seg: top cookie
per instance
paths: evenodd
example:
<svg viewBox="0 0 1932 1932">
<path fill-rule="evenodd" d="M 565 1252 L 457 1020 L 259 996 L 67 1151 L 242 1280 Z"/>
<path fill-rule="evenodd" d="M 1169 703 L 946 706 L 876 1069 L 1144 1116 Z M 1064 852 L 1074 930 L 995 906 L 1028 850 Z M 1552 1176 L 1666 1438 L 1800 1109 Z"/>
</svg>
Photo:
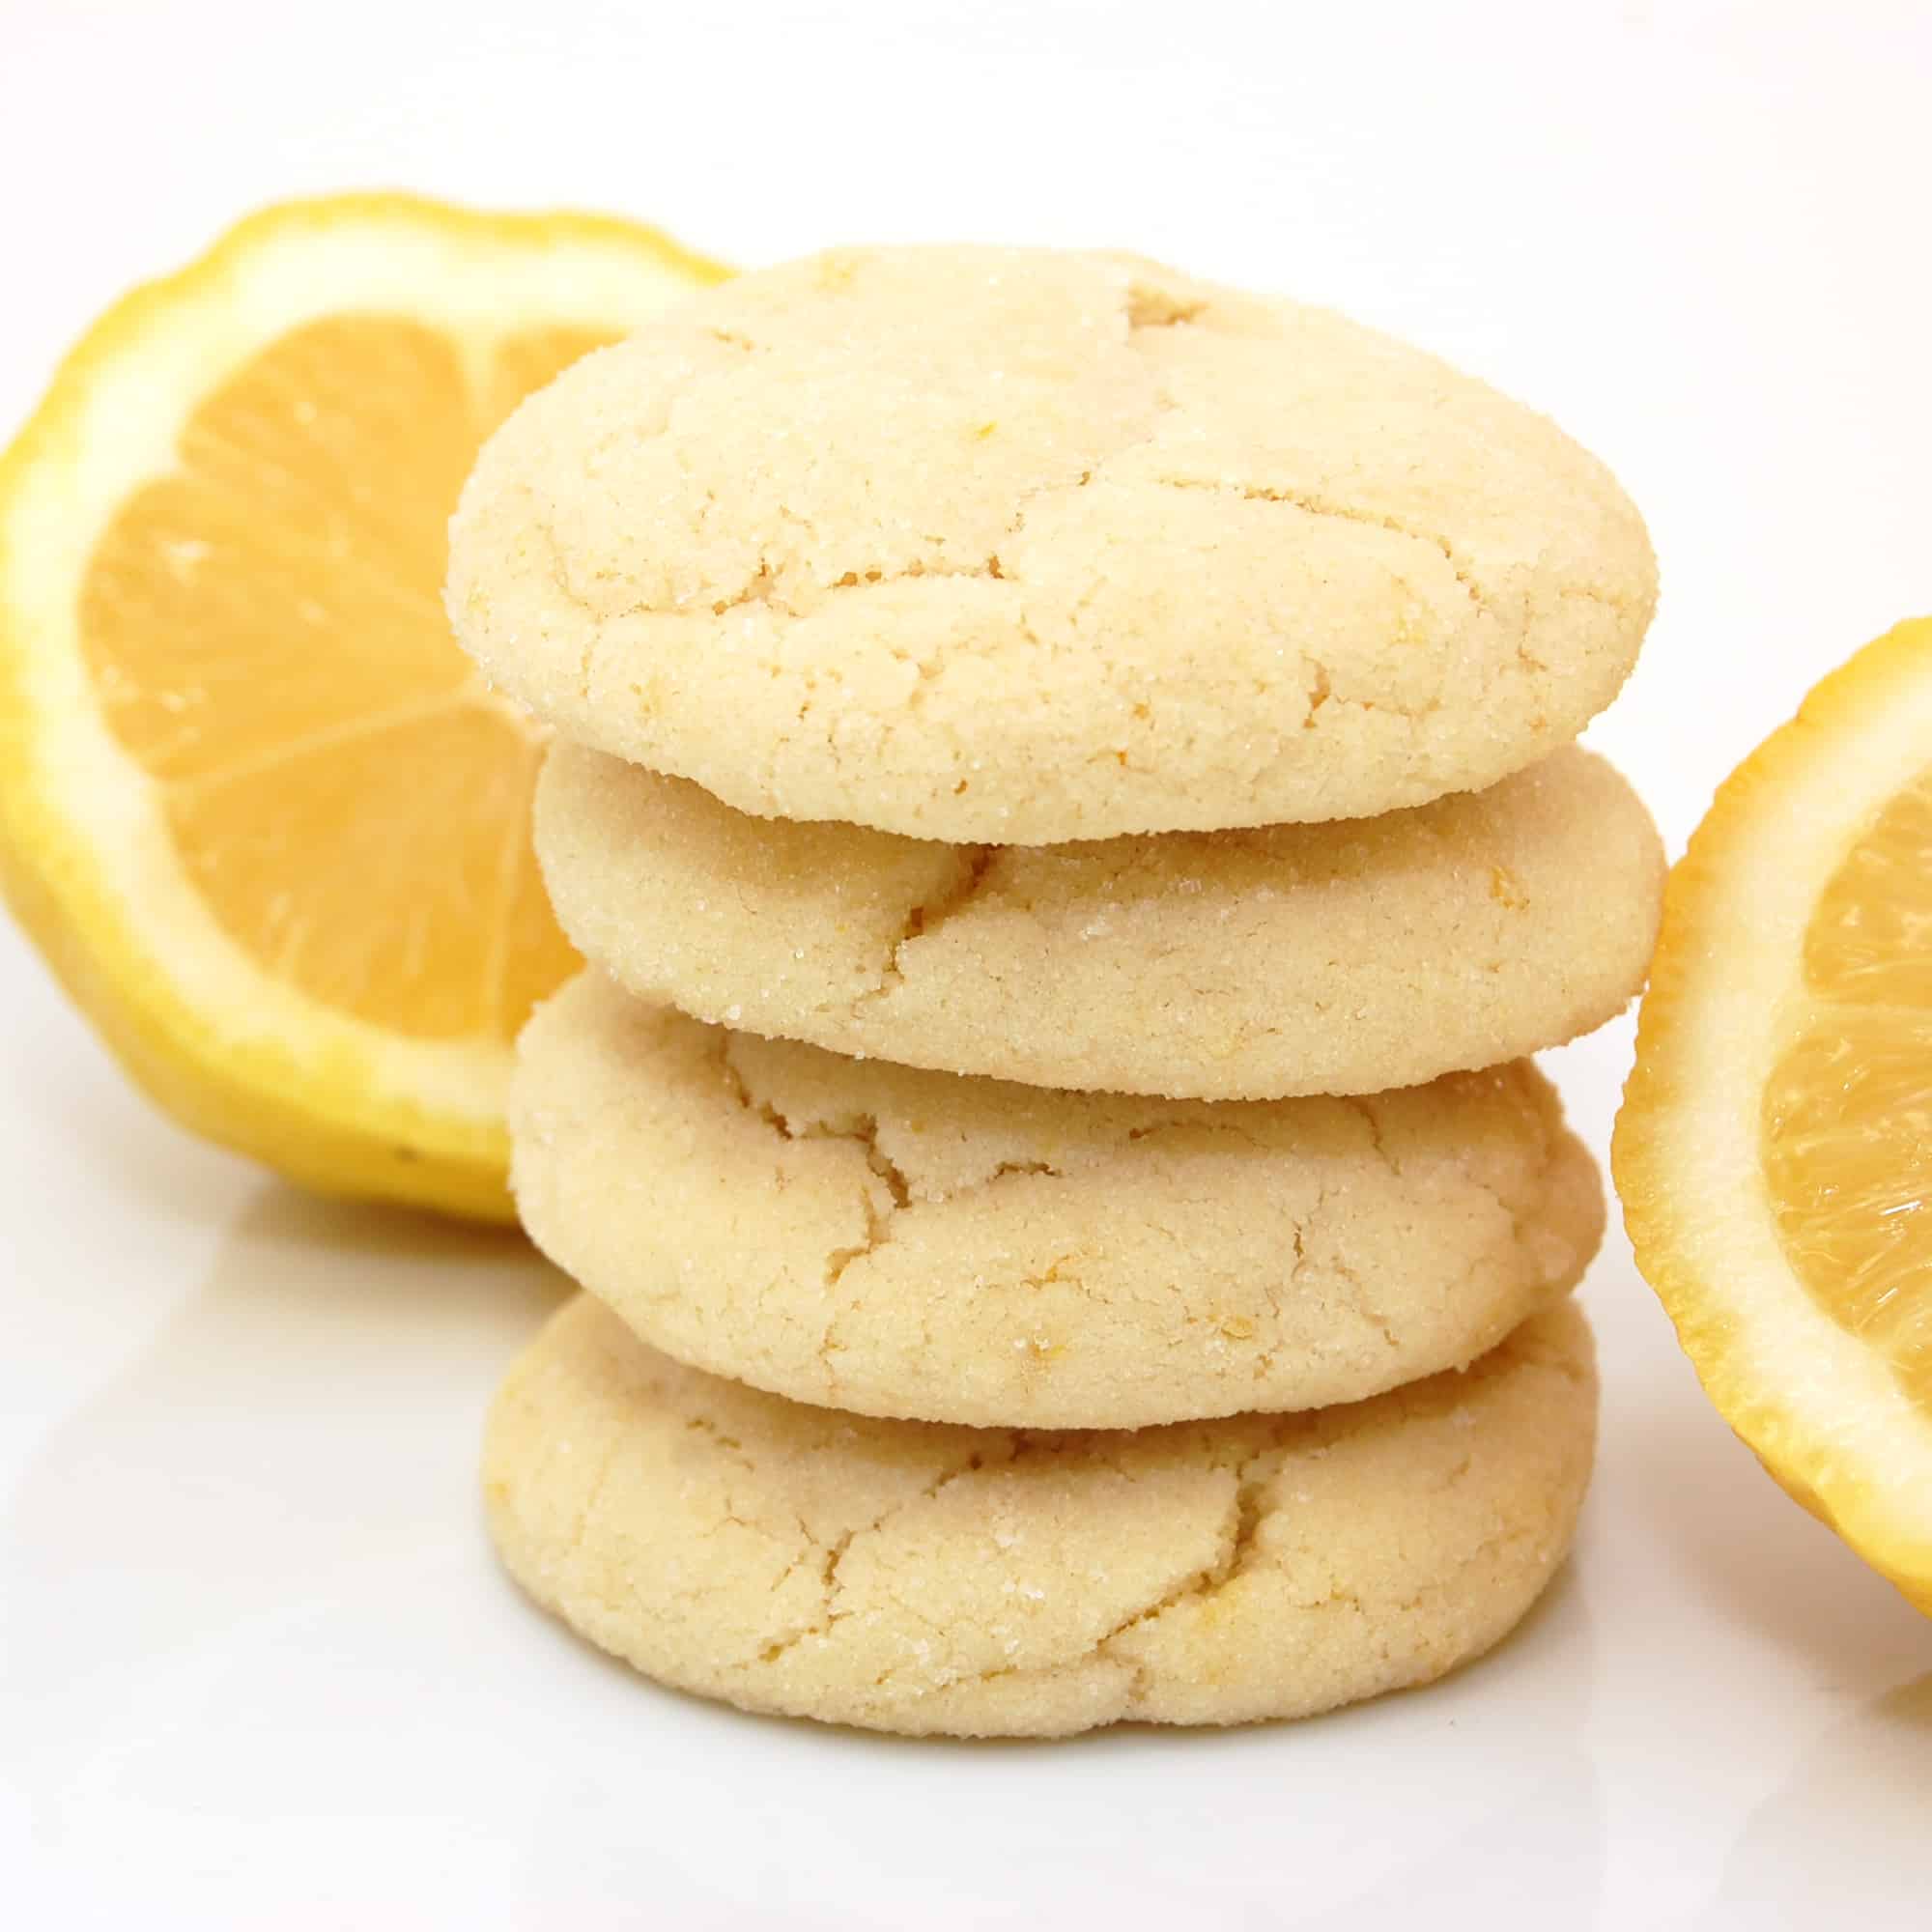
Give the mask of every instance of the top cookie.
<svg viewBox="0 0 1932 1932">
<path fill-rule="evenodd" d="M 835 253 L 736 279 L 581 363 L 519 410 L 484 448 L 452 525 L 448 604 L 460 639 L 493 680 L 571 736 L 651 768 L 686 777 L 754 815 L 846 821 L 940 840 L 1021 843 L 1369 815 L 1492 782 L 1571 738 L 1614 695 L 1631 667 L 1655 602 L 1655 565 L 1641 520 L 1605 469 L 1542 417 L 1431 357 L 1329 312 L 1235 293 L 1129 257 L 968 248 L 909 248 Z"/>
</svg>

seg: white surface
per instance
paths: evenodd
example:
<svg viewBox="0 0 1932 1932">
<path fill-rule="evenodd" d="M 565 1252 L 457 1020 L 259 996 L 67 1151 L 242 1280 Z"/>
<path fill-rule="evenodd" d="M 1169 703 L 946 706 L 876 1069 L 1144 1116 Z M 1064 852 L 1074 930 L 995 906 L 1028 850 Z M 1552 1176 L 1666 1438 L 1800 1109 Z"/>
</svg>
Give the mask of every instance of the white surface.
<svg viewBox="0 0 1932 1932">
<path fill-rule="evenodd" d="M 0 1372 L 0 1897 L 19 1926 L 712 1926 L 1225 1925 L 1923 1926 L 1925 1786 L 1932 1772 L 1932 1632 L 1766 1481 L 1707 1407 L 1616 1237 L 1589 1280 L 1607 1383 L 1602 1469 L 1576 1563 L 1517 1640 L 1444 1687 L 1317 1722 L 1218 1737 L 1122 1733 L 1059 1747 L 911 1746 L 740 1718 L 636 1683 L 525 1609 L 491 1569 L 471 1491 L 479 1410 L 547 1291 L 508 1243 L 307 1202 L 176 1134 L 130 1094 L 18 942 L 0 933 L 0 1221 L 9 1335 Z M 747 263 L 842 239 L 956 237 L 1128 243 L 1227 276 L 1330 300 L 1424 342 L 1548 409 L 1611 461 L 1649 514 L 1666 596 L 1642 669 L 1594 738 L 1626 765 L 1679 847 L 1718 779 L 1836 658 L 1932 597 L 1923 92 L 1932 36 L 1923 8 L 1489 6 L 1423 9 L 1061 5 L 663 8 L 335 1 L 325 9 L 4 0 L 0 52 L 0 423 L 22 416 L 65 342 L 123 285 L 195 251 L 244 207 L 290 192 L 398 184 L 486 202 L 603 204 L 659 219 L 699 247 Z M 1551 1060 L 1578 1123 L 1602 1149 L 1630 1049 L 1626 1025 Z"/>
</svg>

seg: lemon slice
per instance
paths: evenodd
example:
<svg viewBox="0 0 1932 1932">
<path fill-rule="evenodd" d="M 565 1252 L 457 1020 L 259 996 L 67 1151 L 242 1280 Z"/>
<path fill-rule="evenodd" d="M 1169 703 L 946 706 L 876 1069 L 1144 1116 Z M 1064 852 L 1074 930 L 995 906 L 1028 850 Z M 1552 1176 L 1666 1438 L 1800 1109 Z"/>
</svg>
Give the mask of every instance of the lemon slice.
<svg viewBox="0 0 1932 1932">
<path fill-rule="evenodd" d="M 319 1189 L 509 1219 L 502 1104 L 512 1037 L 531 1004 L 572 969 L 528 854 L 527 814 L 539 743 L 524 718 L 483 690 L 450 638 L 440 604 L 447 518 L 478 444 L 526 392 L 723 271 L 643 227 L 586 215 L 489 215 L 397 196 L 355 196 L 272 208 L 243 222 L 188 270 L 129 295 L 88 333 L 0 466 L 0 879 L 17 915 L 130 1073 L 182 1122 Z"/>
<path fill-rule="evenodd" d="M 1815 687 L 1795 720 L 1776 733 L 1727 781 L 1668 883 L 1662 936 L 1639 1023 L 1636 1061 L 1616 1128 L 1612 1161 L 1639 1267 L 1662 1298 L 1713 1402 L 1776 1478 L 1927 1613 L 1932 1613 L 1932 619 L 1902 624 Z"/>
</svg>

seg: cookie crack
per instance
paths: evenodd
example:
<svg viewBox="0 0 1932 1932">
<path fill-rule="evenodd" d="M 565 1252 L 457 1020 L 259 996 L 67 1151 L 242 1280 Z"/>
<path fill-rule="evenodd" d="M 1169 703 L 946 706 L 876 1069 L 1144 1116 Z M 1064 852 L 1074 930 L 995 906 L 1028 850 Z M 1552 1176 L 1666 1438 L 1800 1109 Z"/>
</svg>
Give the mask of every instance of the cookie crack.
<svg viewBox="0 0 1932 1932">
<path fill-rule="evenodd" d="M 929 936 L 967 906 L 979 895 L 1002 848 L 991 844 L 953 847 L 954 867 L 953 874 L 931 894 L 908 906 L 898 934 L 890 945 L 874 984 L 855 997 L 850 1005 L 856 1013 L 903 983 L 903 952 L 915 939 Z"/>
<path fill-rule="evenodd" d="M 620 1444 L 613 1441 L 601 1457 L 597 1469 L 583 1489 L 582 1504 L 567 1541 L 567 1547 L 582 1548 L 586 1541 L 590 1520 L 600 1505 L 620 1456 Z"/>
<path fill-rule="evenodd" d="M 1370 1097 L 1363 1095 L 1336 1096 L 1362 1120 L 1369 1132 L 1372 1149 L 1393 1177 L 1401 1178 L 1402 1167 L 1386 1144 L 1382 1124 Z"/>
<path fill-rule="evenodd" d="M 810 1624 L 763 1647 L 754 1660 L 748 1660 L 742 1668 L 774 1663 L 798 1645 L 813 1636 L 827 1636 L 842 1615 L 836 1605 L 840 1590 L 839 1570 L 855 1542 L 878 1532 L 895 1518 L 919 1503 L 936 1498 L 947 1487 L 985 1466 L 985 1452 L 975 1449 L 961 1461 L 939 1471 L 916 1495 L 894 1502 L 867 1523 L 855 1525 L 839 1533 L 831 1544 L 821 1546 L 820 1582 L 822 1595 L 819 1613 Z M 808 1542 L 816 1542 L 803 1521 L 799 1525 Z M 900 1605 L 910 1615 L 921 1616 L 908 1605 Z"/>
<path fill-rule="evenodd" d="M 799 1629 L 763 1646 L 754 1659 L 747 1660 L 739 1668 L 775 1664 L 797 1646 L 814 1636 L 823 1636 L 829 1629 L 827 1609 L 836 1582 L 838 1567 L 857 1531 L 843 1532 L 831 1546 L 823 1546 L 819 1548 L 821 1604 L 818 1615 Z"/>
<path fill-rule="evenodd" d="M 1032 1175 L 1064 1178 L 1065 1170 L 1048 1161 L 1037 1158 L 1001 1160 L 985 1176 L 980 1184 L 984 1185 L 1009 1175 Z"/>
<path fill-rule="evenodd" d="M 1378 527 L 1436 551 L 1449 565 L 1452 575 L 1479 613 L 1493 614 L 1485 592 L 1445 536 L 1389 514 L 1345 504 L 1313 493 L 1241 481 L 1166 476 L 1153 479 L 1157 487 L 1186 491 L 1204 491 L 1236 495 L 1245 500 L 1285 504 L 1315 518 Z"/>
<path fill-rule="evenodd" d="M 910 1200 L 903 1175 L 879 1150 L 876 1139 L 876 1122 L 866 1116 L 857 1132 L 815 1136 L 857 1140 L 865 1149 L 868 1169 L 886 1183 L 890 1205 L 882 1210 L 870 1187 L 861 1191 L 861 1202 L 866 1217 L 866 1234 L 862 1241 L 829 1251 L 825 1261 L 824 1285 L 828 1290 L 837 1288 L 851 1265 L 880 1250 L 892 1237 L 894 1221 Z M 821 1343 L 820 1356 L 828 1355 L 834 1348 L 835 1317 Z"/>
<path fill-rule="evenodd" d="M 761 1120 L 788 1140 L 797 1138 L 788 1121 L 772 1102 L 755 1098 L 732 1057 L 733 1034 L 723 1026 L 716 1030 L 714 1058 L 722 1079 L 729 1095 L 740 1108 Z"/>
<path fill-rule="evenodd" d="M 1309 673 L 1309 686 L 1307 707 L 1302 723 L 1303 729 L 1314 729 L 1319 712 L 1330 701 L 1333 695 L 1330 675 L 1326 663 L 1303 652 L 1303 662 Z"/>
<path fill-rule="evenodd" d="M 1492 1181 L 1463 1166 L 1460 1179 L 1487 1198 L 1509 1223 L 1508 1246 L 1520 1264 L 1532 1270 L 1544 1291 L 1558 1291 L 1576 1287 L 1594 1253 L 1586 1245 L 1580 1248 L 1562 1237 L 1560 1264 L 1553 1247 L 1543 1265 L 1537 1265 L 1537 1236 L 1555 1233 L 1549 1216 L 1561 1154 L 1561 1135 L 1548 1136 L 1532 1197 L 1520 1205 Z M 1470 1281 L 1489 1257 L 1480 1253 L 1471 1257 L 1464 1273 L 1463 1282 Z"/>
<path fill-rule="evenodd" d="M 1224 1530 L 1228 1544 L 1215 1562 L 1118 1623 L 1093 1645 L 1094 1654 L 1104 1654 L 1108 1646 L 1140 1626 L 1191 1600 L 1208 1598 L 1222 1589 L 1252 1565 L 1260 1529 L 1269 1512 L 1265 1502 L 1267 1480 L 1254 1478 L 1251 1473 L 1256 1465 L 1270 1459 L 1279 1460 L 1279 1452 L 1271 1447 L 1256 1451 L 1236 1467 L 1234 1491 Z"/>
<path fill-rule="evenodd" d="M 888 1205 L 882 1208 L 871 1188 L 863 1189 L 861 1198 L 867 1224 L 864 1240 L 830 1252 L 826 1263 L 825 1287 L 835 1287 L 848 1266 L 889 1240 L 894 1218 L 911 1204 L 912 1192 L 909 1177 L 889 1156 L 880 1141 L 880 1122 L 875 1114 L 862 1113 L 840 1122 L 810 1122 L 799 1125 L 771 1100 L 755 1096 L 732 1057 L 733 1035 L 725 1028 L 718 1028 L 714 1058 L 726 1092 L 741 1109 L 769 1125 L 785 1141 L 837 1140 L 850 1142 L 862 1149 L 868 1170 L 883 1185 Z M 819 1346 L 823 1355 L 831 1347 L 831 1329 Z"/>
<path fill-rule="evenodd" d="M 1207 298 L 1186 298 L 1145 283 L 1130 283 L 1125 292 L 1123 311 L 1128 331 L 1170 327 L 1195 321 L 1208 306 Z"/>
<path fill-rule="evenodd" d="M 732 610 L 754 604 L 772 606 L 779 603 L 776 593 L 776 578 L 766 557 L 761 555 L 756 569 L 738 591 L 728 596 L 715 599 L 710 606 L 713 616 L 723 616 Z"/>
<path fill-rule="evenodd" d="M 710 598 L 666 599 L 642 596 L 603 611 L 575 586 L 554 526 L 533 504 L 529 523 L 548 552 L 549 575 L 560 598 L 591 621 L 579 670 L 579 699 L 586 703 L 597 625 L 621 618 L 643 616 L 691 617 L 694 606 L 715 617 L 752 604 L 765 605 L 788 620 L 801 620 L 833 597 L 927 578 L 1006 582 L 1013 576 L 997 549 L 973 561 L 952 562 L 940 557 L 917 557 L 897 568 L 852 567 L 833 575 L 829 565 L 806 581 L 795 595 L 788 592 L 786 581 L 761 554 L 753 571 L 734 587 L 713 586 Z M 1039 499 L 1072 495 L 1090 486 L 1100 471 L 1128 453 L 1158 440 L 1160 421 L 1179 408 L 1173 397 L 1159 392 L 1152 400 L 1153 422 L 1145 430 L 1126 436 L 1072 476 L 1054 476 L 1019 491 L 1005 529 L 1009 537 L 1023 532 L 1029 506 Z M 1187 322 L 1204 307 L 1150 292 L 1151 299 L 1171 309 L 1134 327 L 1163 327 Z M 921 686 L 910 695 L 916 705 L 941 668 L 901 650 L 890 654 L 918 671 Z M 781 503 L 776 514 L 814 536 L 812 521 Z M 711 331 L 722 341 L 755 354 L 757 344 L 725 331 Z M 716 492 L 709 492 L 695 520 L 700 530 L 717 504 Z"/>
<path fill-rule="evenodd" d="M 1328 1265 L 1347 1287 L 1355 1314 L 1378 1334 L 1387 1348 L 1393 1351 L 1399 1347 L 1394 1328 L 1384 1312 L 1379 1308 L 1358 1270 L 1338 1253 L 1330 1256 Z"/>
<path fill-rule="evenodd" d="M 1001 849 L 995 845 L 978 845 L 959 848 L 960 868 L 947 888 L 910 907 L 900 934 L 894 947 L 895 955 L 913 939 L 930 935 L 972 901 L 983 884 Z"/>
<path fill-rule="evenodd" d="M 934 559 L 916 558 L 899 569 L 888 571 L 877 567 L 847 570 L 836 577 L 813 584 L 815 595 L 828 598 L 840 591 L 867 591 L 894 584 L 925 579 L 951 580 L 961 579 L 999 580 L 1003 574 L 997 554 L 990 554 L 977 562 L 956 564 Z M 799 616 L 807 613 L 787 603 L 781 603 L 788 615 Z M 902 662 L 916 662 L 901 653 Z M 922 665 L 922 674 L 930 675 Z"/>
<path fill-rule="evenodd" d="M 978 1687 L 1013 1676 L 1051 1676 L 1098 1660 L 1121 1664 L 1131 1672 L 1129 1706 L 1138 1688 L 1139 1669 L 1128 1660 L 1115 1657 L 1113 1647 L 1122 1638 L 1184 1603 L 1212 1597 L 1252 1567 L 1258 1553 L 1260 1529 L 1273 1512 L 1266 1493 L 1282 1451 L 1270 1443 L 1243 1459 L 1234 1470 L 1235 1484 L 1222 1523 L 1223 1546 L 1211 1563 L 1180 1579 L 1151 1602 L 1141 1605 L 1075 1652 L 1043 1664 L 1004 1665 L 978 1672 L 962 1672 L 919 1694 L 969 1685 Z M 882 1688 L 900 1672 L 890 1668 L 875 1681 L 874 1689 Z M 1258 1478 L 1254 1472 L 1263 1464 L 1270 1465 Z"/>
<path fill-rule="evenodd" d="M 1391 1606 L 1395 1615 L 1409 1615 L 1429 1603 L 1452 1592 L 1470 1570 L 1506 1550 L 1521 1545 L 1536 1546 L 1544 1541 L 1544 1533 L 1534 1525 L 1519 1525 L 1495 1530 L 1463 1551 L 1443 1574 L 1437 1575 L 1409 1597 Z M 1346 1601 L 1360 1608 L 1359 1597 L 1337 1586 L 1324 1601 Z"/>
<path fill-rule="evenodd" d="M 745 1453 L 741 1440 L 724 1432 L 719 1425 L 706 1416 L 695 1415 L 686 1418 L 684 1425 L 687 1432 L 701 1434 L 709 1437 L 717 1449 L 749 1472 L 755 1473 L 755 1464 L 753 1459 Z"/>
<path fill-rule="evenodd" d="M 874 590 L 888 585 L 923 579 L 1000 580 L 1005 574 L 996 554 L 974 562 L 954 564 L 935 559 L 916 559 L 896 570 L 848 568 L 837 577 L 810 582 L 805 600 L 787 594 L 784 581 L 762 554 L 753 569 L 732 588 L 715 587 L 708 598 L 695 598 L 690 602 L 642 597 L 603 610 L 572 582 L 554 528 L 541 515 L 532 514 L 531 526 L 543 540 L 550 558 L 549 575 L 559 596 L 590 621 L 593 642 L 597 626 L 631 617 L 690 617 L 697 610 L 717 618 L 744 606 L 762 605 L 794 621 L 809 616 L 819 604 L 840 593 Z M 782 508 L 780 517 L 810 532 L 810 521 Z M 913 664 L 924 679 L 934 671 L 906 653 L 897 653 L 901 662 Z M 587 690 L 587 648 L 583 688 Z"/>
</svg>

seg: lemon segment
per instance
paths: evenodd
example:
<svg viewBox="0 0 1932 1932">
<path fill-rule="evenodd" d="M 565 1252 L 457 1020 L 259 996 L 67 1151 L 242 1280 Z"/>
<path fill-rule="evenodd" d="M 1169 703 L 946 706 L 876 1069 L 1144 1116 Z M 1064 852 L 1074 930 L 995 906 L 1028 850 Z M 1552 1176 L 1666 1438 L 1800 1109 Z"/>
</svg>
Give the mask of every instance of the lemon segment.
<svg viewBox="0 0 1932 1932">
<path fill-rule="evenodd" d="M 1638 1025 L 1637 1056 L 1613 1140 L 1613 1169 L 1639 1267 L 1662 1299 L 1713 1402 L 1776 1478 L 1919 1605 L 1932 1612 L 1932 981 L 1925 942 L 1932 929 L 1932 619 L 1900 625 L 1816 687 L 1798 714 L 1728 779 L 1667 885 L 1662 933 Z"/>
<path fill-rule="evenodd" d="M 266 210 L 185 271 L 126 298 L 79 344 L 0 467 L 0 884 L 63 981 L 142 1086 L 187 1125 L 317 1188 L 509 1219 L 502 1107 L 510 1041 L 530 1006 L 572 969 L 528 855 L 528 800 L 540 746 L 524 719 L 482 689 L 450 638 L 440 600 L 447 518 L 478 444 L 527 391 L 723 271 L 647 229 L 589 215 L 490 215 L 399 196 L 353 196 Z"/>
<path fill-rule="evenodd" d="M 1885 805 L 1828 883 L 1804 937 L 1804 979 L 1814 1000 L 1766 1083 L 1763 1129 L 1766 1172 L 1781 1240 L 1794 1270 L 1834 1321 L 1887 1357 L 1904 1392 L 1932 1415 L 1932 772 L 1922 772 Z"/>
</svg>

